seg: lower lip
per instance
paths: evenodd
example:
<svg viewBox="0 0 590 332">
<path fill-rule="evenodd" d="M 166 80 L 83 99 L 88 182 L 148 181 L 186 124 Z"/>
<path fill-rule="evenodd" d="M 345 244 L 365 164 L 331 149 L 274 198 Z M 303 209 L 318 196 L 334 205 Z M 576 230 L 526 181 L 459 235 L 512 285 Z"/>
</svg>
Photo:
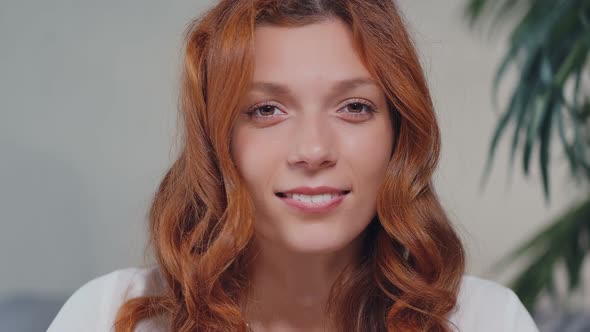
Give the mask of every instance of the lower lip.
<svg viewBox="0 0 590 332">
<path fill-rule="evenodd" d="M 301 212 L 308 213 L 325 213 L 330 211 L 334 209 L 341 204 L 344 199 L 349 193 L 337 196 L 332 199 L 325 202 L 319 203 L 308 203 L 297 200 L 292 198 L 276 196 L 288 205 L 295 208 Z"/>
</svg>

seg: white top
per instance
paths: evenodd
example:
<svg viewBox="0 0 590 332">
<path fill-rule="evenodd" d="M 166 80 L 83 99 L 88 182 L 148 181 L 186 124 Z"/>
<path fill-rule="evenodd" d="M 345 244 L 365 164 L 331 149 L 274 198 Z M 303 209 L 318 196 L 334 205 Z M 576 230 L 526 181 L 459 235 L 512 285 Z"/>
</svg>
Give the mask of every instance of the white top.
<svg viewBox="0 0 590 332">
<path fill-rule="evenodd" d="M 113 331 L 112 326 L 116 314 L 121 304 L 127 299 L 144 295 L 158 294 L 159 290 L 159 274 L 157 268 L 130 268 L 118 270 L 102 276 L 90 281 L 77 290 L 65 303 L 49 327 L 48 332 L 91 331 L 103 332 Z M 458 304 L 454 311 L 449 315 L 449 319 L 459 328 L 458 332 L 535 332 L 539 331 L 532 318 L 516 295 L 512 290 L 492 281 L 464 274 L 458 298 Z M 161 320 L 152 319 L 140 322 L 136 328 L 136 332 L 161 332 L 167 330 L 167 323 Z"/>
</svg>

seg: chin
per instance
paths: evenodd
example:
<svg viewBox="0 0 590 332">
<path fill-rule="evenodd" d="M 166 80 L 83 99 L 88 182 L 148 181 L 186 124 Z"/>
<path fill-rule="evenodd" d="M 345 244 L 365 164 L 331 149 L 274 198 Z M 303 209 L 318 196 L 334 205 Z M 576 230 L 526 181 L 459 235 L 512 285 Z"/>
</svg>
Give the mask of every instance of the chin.
<svg viewBox="0 0 590 332">
<path fill-rule="evenodd" d="M 347 229 L 341 225 L 329 225 L 318 223 L 317 224 L 299 225 L 296 227 L 291 228 L 280 236 L 275 238 L 281 239 L 282 245 L 291 251 L 295 252 L 313 254 L 326 254 L 335 253 L 348 247 L 363 230 L 357 231 L 354 229 Z"/>
</svg>

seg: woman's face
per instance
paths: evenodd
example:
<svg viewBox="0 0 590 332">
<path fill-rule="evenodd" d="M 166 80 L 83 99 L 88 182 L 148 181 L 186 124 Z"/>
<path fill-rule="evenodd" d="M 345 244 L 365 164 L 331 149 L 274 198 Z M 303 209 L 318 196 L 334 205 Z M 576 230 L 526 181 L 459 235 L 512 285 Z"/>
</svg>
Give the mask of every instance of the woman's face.
<svg viewBox="0 0 590 332">
<path fill-rule="evenodd" d="M 374 82 L 353 48 L 353 39 L 348 27 L 339 20 L 327 20 L 320 23 L 297 27 L 258 26 L 255 32 L 255 70 L 252 87 L 243 100 L 232 136 L 232 155 L 240 173 L 245 180 L 255 204 L 255 229 L 257 237 L 297 252 L 316 253 L 328 253 L 343 249 L 362 233 L 376 213 L 376 195 L 385 173 L 392 149 L 393 133 L 385 96 Z M 288 191 L 294 191 L 293 196 L 287 195 Z"/>
</svg>

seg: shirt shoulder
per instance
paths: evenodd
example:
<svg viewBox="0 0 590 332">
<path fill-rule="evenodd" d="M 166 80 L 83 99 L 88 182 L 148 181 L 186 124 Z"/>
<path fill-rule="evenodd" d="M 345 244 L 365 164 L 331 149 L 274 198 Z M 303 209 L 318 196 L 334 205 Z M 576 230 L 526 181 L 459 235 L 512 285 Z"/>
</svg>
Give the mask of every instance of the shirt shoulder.
<svg viewBox="0 0 590 332">
<path fill-rule="evenodd" d="M 455 325 L 456 331 L 461 332 L 477 331 L 486 332 L 537 332 L 539 331 L 531 316 L 515 293 L 510 289 L 496 282 L 470 275 L 463 276 L 456 307 L 449 317 L 450 321 Z"/>
<path fill-rule="evenodd" d="M 98 277 L 89 281 L 74 292 L 62 307 L 48 328 L 47 332 L 90 331 L 114 331 L 113 326 L 115 317 L 121 305 L 129 299 L 147 295 L 154 295 L 161 291 L 162 280 L 159 271 L 156 267 L 141 268 L 131 267 L 130 268 L 120 269 Z"/>
</svg>

